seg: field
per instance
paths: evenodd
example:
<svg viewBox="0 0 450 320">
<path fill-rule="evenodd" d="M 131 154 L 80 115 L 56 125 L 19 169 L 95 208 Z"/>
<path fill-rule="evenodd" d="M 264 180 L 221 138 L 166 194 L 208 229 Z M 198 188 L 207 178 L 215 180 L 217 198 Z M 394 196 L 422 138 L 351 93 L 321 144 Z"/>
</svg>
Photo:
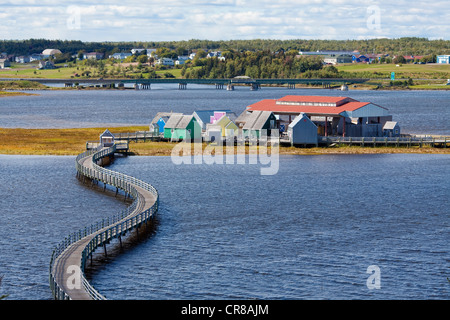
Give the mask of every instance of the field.
<svg viewBox="0 0 450 320">
<path fill-rule="evenodd" d="M 17 155 L 65 155 L 74 156 L 86 151 L 86 141 L 98 141 L 100 135 L 106 128 L 49 129 L 42 129 L 0 128 L 0 154 Z M 450 148 L 412 147 L 375 147 L 344 146 L 340 147 L 320 148 L 322 147 L 310 148 L 280 147 L 279 153 L 286 155 L 308 155 L 331 154 L 363 154 L 386 153 L 431 153 L 450 154 Z M 171 156 L 175 143 L 167 142 L 130 142 L 130 152 L 135 155 L 144 156 Z M 112 133 L 133 132 L 147 130 L 147 127 L 117 127 L 119 128 L 108 128 Z M 203 149 L 207 146 L 203 143 L 202 147 Z M 250 151 L 247 146 L 246 152 Z"/>
<path fill-rule="evenodd" d="M 339 71 L 362 75 L 367 75 L 361 78 L 381 78 L 390 79 L 391 72 L 395 72 L 396 76 L 396 79 L 406 79 L 410 78 L 415 79 L 440 79 L 445 80 L 450 78 L 450 65 L 440 64 L 405 64 L 397 66 L 394 64 L 348 64 L 338 65 L 337 68 Z"/>
<path fill-rule="evenodd" d="M 64 66 L 64 64 L 57 65 L 57 69 L 39 70 L 37 68 L 37 64 L 33 63 L 25 64 L 13 63 L 11 69 L 0 69 L 0 78 L 16 78 L 27 79 L 31 78 L 54 79 L 67 79 L 74 78 L 85 79 L 90 77 L 84 72 L 89 72 L 91 78 L 97 78 L 101 77 L 98 68 L 86 66 Z M 117 64 L 106 64 L 105 69 L 107 73 L 117 69 L 118 67 L 126 73 L 121 72 L 113 77 L 111 77 L 109 73 L 108 76 L 101 76 L 104 78 L 136 78 L 142 76 L 146 79 L 145 66 L 144 64 L 142 70 L 137 69 L 138 63 L 129 63 Z M 167 73 L 176 78 L 181 78 L 181 69 L 175 69 L 161 70 L 157 70 L 156 74 L 163 78 L 164 78 Z"/>
</svg>

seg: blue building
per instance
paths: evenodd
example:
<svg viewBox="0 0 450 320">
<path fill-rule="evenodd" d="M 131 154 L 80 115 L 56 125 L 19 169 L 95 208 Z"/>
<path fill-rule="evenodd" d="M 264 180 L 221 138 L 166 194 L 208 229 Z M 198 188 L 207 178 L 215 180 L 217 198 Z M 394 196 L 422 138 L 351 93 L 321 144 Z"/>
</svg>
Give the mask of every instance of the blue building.
<svg viewBox="0 0 450 320">
<path fill-rule="evenodd" d="M 288 129 L 288 135 L 291 145 L 313 145 L 318 146 L 318 127 L 303 113 L 301 113 L 289 124 Z"/>
<path fill-rule="evenodd" d="M 180 113 L 176 113 L 168 112 L 170 113 L 164 112 L 158 112 L 150 124 L 149 129 L 154 135 L 160 135 L 164 134 L 164 129 L 167 122 L 172 115 L 183 115 Z"/>
<path fill-rule="evenodd" d="M 363 55 L 353 55 L 352 57 L 352 61 L 356 63 L 364 62 L 366 63 L 370 61 L 369 58 Z"/>
<path fill-rule="evenodd" d="M 436 61 L 437 63 L 444 64 L 450 64 L 450 55 L 439 55 L 438 57 L 437 55 Z"/>
</svg>

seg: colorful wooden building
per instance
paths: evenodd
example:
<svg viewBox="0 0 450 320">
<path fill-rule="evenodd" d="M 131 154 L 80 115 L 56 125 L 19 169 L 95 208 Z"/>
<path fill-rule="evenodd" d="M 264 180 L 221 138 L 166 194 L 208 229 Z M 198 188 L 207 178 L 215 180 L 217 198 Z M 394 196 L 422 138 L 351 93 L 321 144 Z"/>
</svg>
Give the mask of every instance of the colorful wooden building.
<svg viewBox="0 0 450 320">
<path fill-rule="evenodd" d="M 208 141 L 212 141 L 213 136 L 216 142 L 218 138 L 225 139 L 233 138 L 238 135 L 238 128 L 234 122 L 229 119 L 227 115 L 224 115 L 210 124 L 207 124 L 206 129 L 205 139 Z"/>
<path fill-rule="evenodd" d="M 182 113 L 162 112 L 158 112 L 151 122 L 149 128 L 150 132 L 152 132 L 154 136 L 163 135 L 164 133 L 164 129 L 167 122 L 172 115 L 182 115 Z"/>
<path fill-rule="evenodd" d="M 171 115 L 164 127 L 164 138 L 169 139 L 172 141 L 182 141 L 180 140 L 189 141 L 201 141 L 202 137 L 202 131 L 201 127 L 193 115 Z"/>
</svg>

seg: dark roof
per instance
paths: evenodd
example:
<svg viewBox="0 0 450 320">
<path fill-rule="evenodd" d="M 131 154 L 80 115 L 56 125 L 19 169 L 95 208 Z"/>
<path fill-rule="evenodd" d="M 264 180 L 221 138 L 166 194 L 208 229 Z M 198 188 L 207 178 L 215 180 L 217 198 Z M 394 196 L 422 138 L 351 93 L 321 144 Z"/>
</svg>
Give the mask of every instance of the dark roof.
<svg viewBox="0 0 450 320">
<path fill-rule="evenodd" d="M 191 115 L 172 115 L 167 122 L 165 126 L 165 128 L 179 129 L 185 129 L 189 124 L 193 118 L 193 116 Z"/>
<path fill-rule="evenodd" d="M 110 137 L 114 138 L 114 135 L 107 129 L 99 136 L 102 137 Z"/>
<path fill-rule="evenodd" d="M 259 130 L 263 128 L 265 124 L 272 114 L 272 112 L 270 111 L 253 111 L 249 117 L 248 118 L 243 127 L 243 129 L 248 130 Z"/>
<path fill-rule="evenodd" d="M 182 113 L 164 112 L 158 112 L 151 122 L 151 124 L 155 124 L 162 118 L 166 118 L 167 120 L 173 115 L 182 115 Z"/>
</svg>

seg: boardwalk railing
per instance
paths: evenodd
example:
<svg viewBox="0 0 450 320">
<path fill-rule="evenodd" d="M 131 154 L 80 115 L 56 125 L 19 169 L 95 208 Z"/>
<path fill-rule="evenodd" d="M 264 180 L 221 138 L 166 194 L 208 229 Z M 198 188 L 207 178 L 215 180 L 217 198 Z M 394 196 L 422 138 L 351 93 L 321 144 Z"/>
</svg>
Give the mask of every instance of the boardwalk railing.
<svg viewBox="0 0 450 320">
<path fill-rule="evenodd" d="M 52 254 L 49 270 L 50 285 L 54 298 L 58 300 L 70 300 L 70 296 L 63 290 L 61 285 L 55 280 L 53 267 L 57 258 L 67 249 L 73 244 L 89 236 L 95 235 L 85 247 L 82 253 L 82 258 L 80 263 L 81 275 L 81 283 L 92 299 L 97 300 L 101 300 L 106 299 L 86 280 L 84 272 L 87 260 L 99 246 L 102 246 L 108 243 L 113 239 L 124 235 L 129 231 L 141 225 L 154 217 L 158 209 L 159 203 L 159 196 L 157 190 L 151 185 L 133 177 L 101 167 L 96 163 L 101 159 L 113 155 L 116 151 L 116 144 L 110 148 L 104 149 L 98 148 L 94 150 L 89 150 L 79 155 L 76 159 L 76 169 L 78 174 L 93 180 L 97 180 L 115 187 L 124 191 L 134 199 L 133 203 L 126 209 L 115 216 L 106 218 L 71 234 L 55 247 Z M 142 212 L 143 201 L 142 196 L 136 187 L 142 188 L 155 196 L 155 203 L 148 209 Z M 93 167 L 89 168 L 83 165 L 83 160 L 87 157 L 92 157 Z"/>
<path fill-rule="evenodd" d="M 115 133 L 113 134 L 116 140 L 135 141 L 142 140 L 144 141 L 149 140 L 153 141 L 156 140 L 160 140 L 160 135 L 150 131 L 136 131 L 138 132 L 129 133 L 131 132 L 125 133 Z"/>
<path fill-rule="evenodd" d="M 339 137 L 329 136 L 327 137 L 319 137 L 319 144 L 328 144 L 326 145 L 335 144 L 357 145 L 364 146 L 393 146 L 397 147 L 404 146 L 410 147 L 415 145 L 421 147 L 427 145 L 434 147 L 439 145 L 440 146 L 447 147 L 450 142 L 450 137 L 434 137 L 426 136 L 422 137 L 418 136 L 402 137 Z"/>
</svg>

